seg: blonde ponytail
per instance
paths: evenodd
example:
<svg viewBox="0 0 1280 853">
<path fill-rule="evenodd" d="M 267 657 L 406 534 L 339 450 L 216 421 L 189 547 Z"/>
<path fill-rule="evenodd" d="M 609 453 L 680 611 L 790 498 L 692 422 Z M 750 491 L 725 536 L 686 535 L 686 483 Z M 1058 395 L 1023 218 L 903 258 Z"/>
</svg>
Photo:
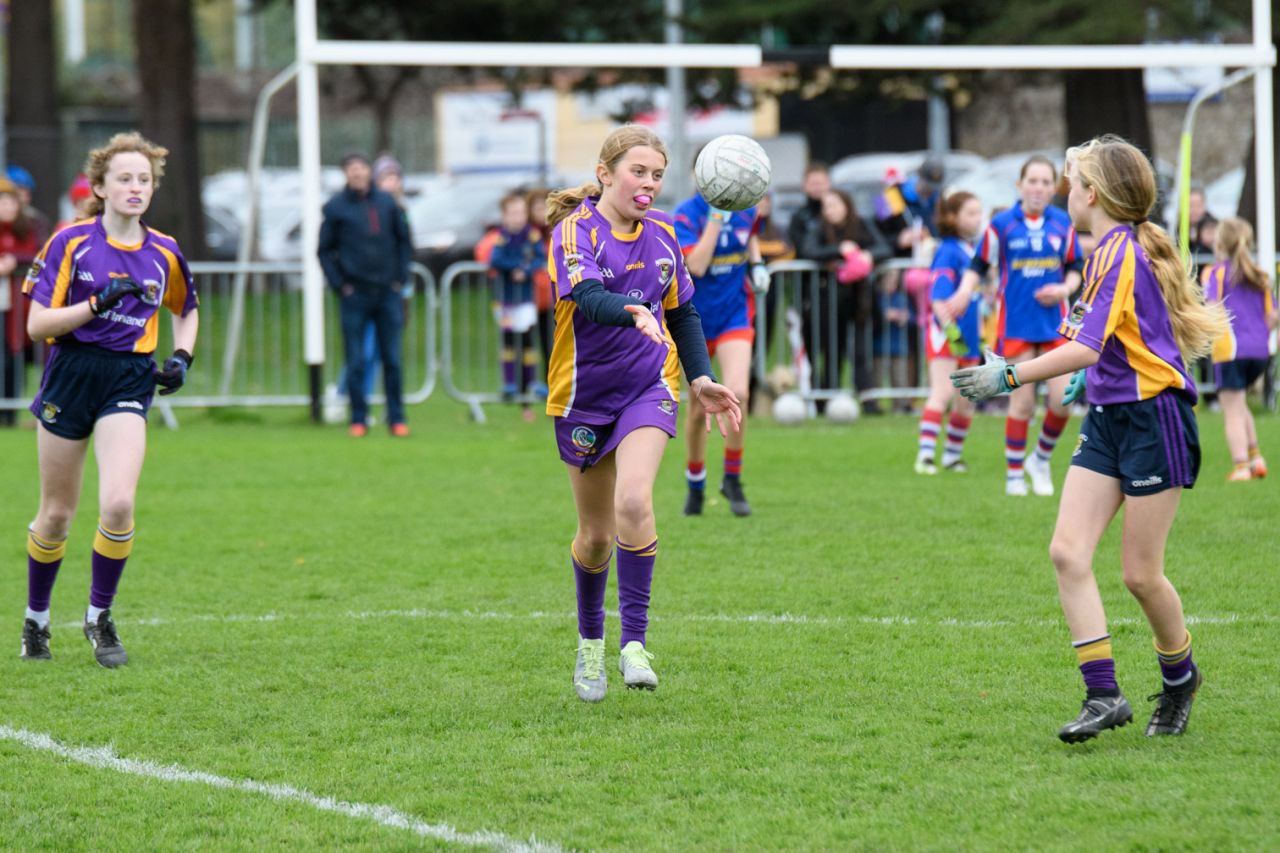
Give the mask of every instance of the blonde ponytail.
<svg viewBox="0 0 1280 853">
<path fill-rule="evenodd" d="M 1247 286 L 1262 292 L 1268 291 L 1270 285 L 1269 276 L 1259 267 L 1252 257 L 1253 243 L 1253 230 L 1248 222 L 1238 217 L 1229 217 L 1220 222 L 1215 245 L 1231 262 L 1232 279 L 1230 284 L 1243 283 Z"/>
<path fill-rule="evenodd" d="M 1148 221 L 1138 223 L 1136 230 L 1137 239 L 1146 254 L 1165 301 L 1176 342 L 1185 359 L 1193 361 L 1208 355 L 1215 341 L 1230 330 L 1227 314 L 1221 303 L 1206 304 L 1202 288 L 1196 280 L 1193 270 L 1184 264 L 1172 240 L 1164 230 Z"/>
<path fill-rule="evenodd" d="M 566 217 L 582 203 L 587 197 L 598 198 L 602 192 L 602 188 L 596 181 L 589 181 L 578 186 L 550 192 L 547 197 L 546 218 L 548 228 L 553 227 Z"/>
<path fill-rule="evenodd" d="M 1175 340 L 1184 358 L 1191 361 L 1208 355 L 1215 340 L 1230 330 L 1228 316 L 1221 303 L 1205 304 L 1203 291 L 1190 268 L 1183 263 L 1173 242 L 1164 230 L 1146 220 L 1156 202 L 1156 183 L 1154 171 L 1146 157 L 1139 149 L 1117 136 L 1105 135 L 1068 151 L 1068 160 L 1083 186 L 1094 189 L 1102 212 L 1118 223 L 1134 223 L 1137 240 L 1146 254 L 1165 301 Z"/>
</svg>

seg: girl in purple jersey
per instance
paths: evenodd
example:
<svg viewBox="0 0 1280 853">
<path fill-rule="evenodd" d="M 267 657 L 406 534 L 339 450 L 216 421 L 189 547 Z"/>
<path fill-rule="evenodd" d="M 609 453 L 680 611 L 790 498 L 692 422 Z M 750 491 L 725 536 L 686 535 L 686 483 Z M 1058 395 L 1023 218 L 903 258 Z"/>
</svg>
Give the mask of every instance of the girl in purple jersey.
<svg viewBox="0 0 1280 853">
<path fill-rule="evenodd" d="M 1264 478 L 1267 473 L 1266 463 L 1260 452 L 1255 424 L 1246 400 L 1247 389 L 1266 371 L 1270 354 L 1270 334 L 1280 321 L 1280 314 L 1275 309 L 1269 278 L 1252 259 L 1253 230 L 1246 221 L 1232 216 L 1219 224 L 1214 246 L 1217 263 L 1208 271 L 1206 291 L 1207 300 L 1222 302 L 1232 320 L 1229 332 L 1215 341 L 1212 354 L 1218 397 L 1222 407 L 1227 445 L 1232 457 L 1233 468 L 1228 477 L 1229 482 Z"/>
<path fill-rule="evenodd" d="M 99 472 L 99 520 L 92 553 L 92 584 L 83 629 L 102 667 L 116 667 L 128 662 L 109 610 L 133 543 L 135 494 L 145 454 L 146 418 L 155 385 L 166 395 L 183 386 L 198 328 L 197 302 L 189 270 L 174 240 L 141 222 L 161 178 L 167 151 L 132 132 L 114 136 L 106 146 L 90 152 L 85 171 L 94 194 L 88 218 L 65 227 L 51 238 L 29 272 L 24 291 L 31 301 L 27 329 L 32 339 L 49 338 L 53 344 L 33 410 L 40 422 L 37 434 L 41 492 L 39 508 L 28 534 L 28 602 L 20 655 L 29 659 L 49 659 L 49 606 L 52 589 L 65 552 L 68 530 L 79 501 L 83 468 L 91 435 Z M 152 357 L 158 341 L 158 310 L 163 306 L 174 312 L 175 351 L 158 370 Z"/>
<path fill-rule="evenodd" d="M 658 544 L 651 492 L 668 438 L 675 436 L 681 364 L 695 397 L 724 434 L 739 427 L 741 414 L 737 397 L 713 378 L 699 316 L 692 303 L 692 287 L 671 219 L 650 206 L 661 188 L 668 158 L 662 141 L 648 128 L 628 125 L 611 132 L 602 146 L 592 183 L 550 194 L 547 222 L 553 228 L 549 265 L 556 297 L 556 327 L 549 375 L 548 414 L 553 415 L 561 457 L 566 462 L 579 520 L 571 551 L 577 592 L 579 643 L 573 683 L 579 698 L 593 703 L 604 699 L 607 683 L 604 667 L 604 598 L 611 552 L 616 542 L 622 650 L 618 664 L 626 687 L 653 689 L 658 685 L 645 645 L 651 582 Z"/>
<path fill-rule="evenodd" d="M 1123 503 L 1122 561 L 1125 585 L 1139 602 L 1152 628 L 1162 679 L 1157 705 L 1145 732 L 1149 736 L 1183 733 L 1202 677 L 1192 660 L 1191 641 L 1179 596 L 1164 574 L 1164 550 L 1183 489 L 1193 486 L 1200 461 L 1197 428 L 1192 406 L 1197 395 L 1184 361 L 1204 356 L 1228 324 L 1221 305 L 1206 305 L 1198 285 L 1182 264 L 1169 235 L 1146 219 L 1156 202 L 1156 180 L 1149 162 L 1136 147 L 1109 135 L 1069 151 L 1069 212 L 1076 228 L 1098 237 L 1098 245 L 1084 270 L 1084 289 L 1060 327 L 1065 344 L 1030 360 L 1014 364 L 1000 360 L 952 374 L 953 384 L 972 400 L 986 399 L 1021 386 L 1076 372 L 1065 396 L 1069 403 L 1086 388 L 1089 409 L 1063 488 L 1050 554 L 1056 569 L 1060 597 L 1087 691 L 1079 716 L 1059 731 L 1062 741 L 1077 743 L 1129 722 L 1133 712 L 1118 687 L 1106 619 L 1091 563 L 1098 543 Z"/>
</svg>

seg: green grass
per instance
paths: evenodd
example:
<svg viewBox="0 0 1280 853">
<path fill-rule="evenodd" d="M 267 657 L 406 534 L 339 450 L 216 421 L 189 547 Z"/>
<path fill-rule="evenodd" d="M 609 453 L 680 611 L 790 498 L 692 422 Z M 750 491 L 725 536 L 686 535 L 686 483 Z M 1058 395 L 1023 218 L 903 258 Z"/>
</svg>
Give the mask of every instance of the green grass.
<svg viewBox="0 0 1280 853">
<path fill-rule="evenodd" d="M 181 430 L 152 429 L 137 515 L 138 537 L 115 610 L 132 663 L 121 671 L 100 670 L 74 624 L 85 600 L 97 485 L 91 464 L 54 603 L 53 663 L 35 665 L 16 658 L 25 590 L 23 534 L 38 501 L 33 432 L 0 430 L 0 560 L 11 568 L 0 576 L 0 635 L 13 644 L 0 662 L 0 725 L 46 734 L 71 747 L 111 747 L 121 757 L 294 787 L 345 801 L 387 805 L 424 821 L 589 849 L 1268 849 L 1280 835 L 1276 650 L 1280 645 L 1280 586 L 1272 538 L 1280 478 L 1229 486 L 1220 416 L 1202 413 L 1205 464 L 1198 487 L 1186 494 L 1168 546 L 1168 571 L 1185 601 L 1206 678 L 1187 737 L 1155 741 L 1141 735 L 1158 679 L 1149 633 L 1120 579 L 1117 535 L 1107 534 L 1095 563 L 1115 638 L 1119 674 L 1140 723 L 1075 748 L 1057 742 L 1055 731 L 1076 712 L 1082 691 L 1046 553 L 1057 501 L 1003 496 L 1002 419 L 978 418 L 967 453 L 973 473 L 925 479 L 910 473 L 916 422 L 892 417 L 788 429 L 753 421 L 744 474 L 756 516 L 735 520 L 717 495 L 699 520 L 680 517 L 682 447 L 670 446 L 655 495 L 661 541 L 649 642 L 662 683 L 655 693 L 625 692 L 616 673 L 617 618 L 608 621 L 611 694 L 597 707 L 578 702 L 570 684 L 576 633 L 567 546 L 575 528 L 570 492 L 546 422 L 523 424 L 514 409 L 491 409 L 488 425 L 469 423 L 462 408 L 439 395 L 411 412 L 414 437 L 394 442 L 380 430 L 355 443 L 339 427 L 313 428 L 299 411 L 180 413 Z M 374 823 L 242 791 L 148 779 L 97 769 L 0 738 L 0 846 L 15 849 L 428 848 L 447 845 Z M 1263 445 L 1280 461 L 1280 420 L 1259 417 Z M 223 621 L 221 617 L 269 615 L 272 621 Z"/>
</svg>

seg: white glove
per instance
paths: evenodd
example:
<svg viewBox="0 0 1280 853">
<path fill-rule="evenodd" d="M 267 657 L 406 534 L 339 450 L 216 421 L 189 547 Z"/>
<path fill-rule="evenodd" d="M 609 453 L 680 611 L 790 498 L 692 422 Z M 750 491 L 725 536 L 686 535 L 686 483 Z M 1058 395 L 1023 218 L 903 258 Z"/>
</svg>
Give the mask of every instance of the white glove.
<svg viewBox="0 0 1280 853">
<path fill-rule="evenodd" d="M 1002 358 L 987 350 L 984 364 L 959 370 L 951 374 L 950 378 L 954 387 L 963 396 L 975 402 L 986 400 L 996 396 L 1009 393 L 1021 384 L 1017 377 L 1016 366 L 1010 365 Z"/>
<path fill-rule="evenodd" d="M 751 266 L 750 273 L 751 285 L 754 292 L 759 295 L 764 295 L 768 293 L 771 283 L 771 277 L 766 267 L 763 263 L 756 263 Z"/>
</svg>

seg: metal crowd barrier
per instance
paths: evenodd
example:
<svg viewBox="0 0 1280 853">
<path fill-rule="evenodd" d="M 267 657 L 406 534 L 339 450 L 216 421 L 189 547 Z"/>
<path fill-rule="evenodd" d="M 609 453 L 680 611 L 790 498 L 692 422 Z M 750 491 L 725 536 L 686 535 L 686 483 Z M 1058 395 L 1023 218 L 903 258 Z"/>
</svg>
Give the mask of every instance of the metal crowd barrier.
<svg viewBox="0 0 1280 853">
<path fill-rule="evenodd" d="M 277 406 L 310 404 L 308 368 L 303 355 L 303 320 L 300 264 L 192 263 L 191 268 L 200 298 L 200 326 L 196 356 L 182 393 L 156 400 L 166 421 L 171 421 L 170 407 Z M 405 403 L 421 403 L 430 397 L 436 385 L 438 372 L 438 301 L 436 280 L 426 266 L 411 264 L 412 295 L 407 305 L 403 341 Z M 39 382 L 47 347 L 38 341 L 25 365 L 18 365 L 23 382 L 18 396 L 0 399 L 0 410 L 14 410 L 28 407 Z M 327 384 L 338 385 L 345 363 L 339 313 L 331 301 L 325 304 Z M 167 321 L 162 320 L 159 353 L 166 353 L 172 345 Z M 371 403 L 385 403 L 381 392 L 372 396 Z"/>
<path fill-rule="evenodd" d="M 757 382 L 768 386 L 771 372 L 782 366 L 789 370 L 796 390 L 810 403 L 853 392 L 862 404 L 874 400 L 905 400 L 928 397 L 928 377 L 924 343 L 927 332 L 927 302 L 918 302 L 908 294 L 912 314 L 906 328 L 906 382 L 895 382 L 893 375 L 886 376 L 886 357 L 875 353 L 875 332 L 882 321 L 874 298 L 880 293 L 885 276 L 922 268 L 908 259 L 890 259 L 877 265 L 866 280 L 848 286 L 838 284 L 817 262 L 800 260 L 778 262 L 768 265 L 772 278 L 771 294 L 765 299 L 757 299 L 754 371 Z M 1216 393 L 1212 360 L 1204 358 L 1190 367 L 1199 392 L 1212 395 Z M 856 322 L 849 297 L 855 296 L 857 288 L 869 288 L 871 302 L 861 323 Z M 1268 409 L 1276 409 L 1275 359 L 1264 381 L 1263 400 Z M 854 393 L 859 362 L 871 375 Z M 841 337 L 839 325 L 844 322 L 846 345 L 839 348 Z M 809 372 L 808 382 L 803 377 L 806 361 Z M 1198 261 L 1212 263 L 1212 258 L 1197 257 Z M 848 288 L 843 295 L 837 288 Z"/>
<path fill-rule="evenodd" d="M 493 295 L 488 265 L 473 261 L 460 261 L 445 269 L 440 285 L 441 342 L 440 362 L 441 380 L 445 391 L 450 397 L 467 405 L 474 420 L 485 423 L 484 404 L 509 403 L 540 408 L 545 401 L 530 390 L 514 395 L 503 395 L 500 359 L 501 333 L 493 314 Z M 542 383 L 542 352 L 538 350 L 535 383 Z M 542 345 L 534 328 L 532 345 L 536 349 Z M 516 364 L 519 371 L 524 352 L 516 352 Z"/>
<path fill-rule="evenodd" d="M 769 296 L 757 299 L 754 372 L 757 382 L 768 386 L 771 373 L 779 367 L 787 368 L 794 389 L 812 404 L 842 394 L 854 394 L 863 403 L 875 400 L 905 400 L 928 396 L 927 368 L 923 358 L 924 331 L 914 311 L 903 330 L 903 355 L 876 354 L 877 300 L 884 278 L 916 267 L 907 259 L 892 259 L 877 265 L 867 279 L 850 285 L 840 284 L 816 262 L 801 260 L 776 262 L 768 266 L 773 281 Z"/>
</svg>

